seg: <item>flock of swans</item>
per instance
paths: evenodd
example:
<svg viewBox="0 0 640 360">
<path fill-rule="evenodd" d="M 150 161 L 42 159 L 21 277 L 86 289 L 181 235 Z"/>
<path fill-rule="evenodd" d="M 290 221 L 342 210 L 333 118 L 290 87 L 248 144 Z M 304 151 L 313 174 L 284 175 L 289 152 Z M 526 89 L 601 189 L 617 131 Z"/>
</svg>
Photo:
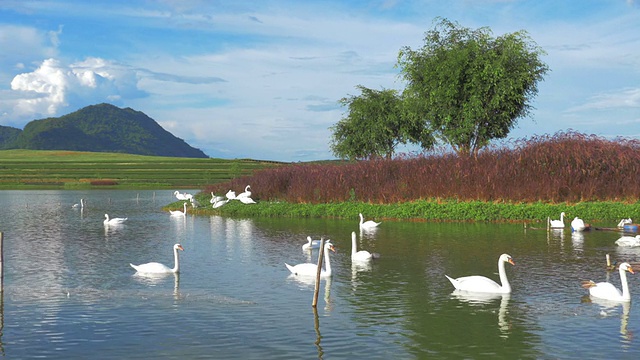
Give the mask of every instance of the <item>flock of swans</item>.
<svg viewBox="0 0 640 360">
<path fill-rule="evenodd" d="M 355 231 L 351 233 L 352 243 L 352 248 L 351 259 L 354 264 L 366 264 L 371 260 L 381 257 L 376 253 L 370 253 L 369 251 L 357 249 L 357 237 Z M 306 277 L 313 276 L 317 276 L 318 268 L 318 263 L 304 263 L 293 265 L 285 264 L 286 268 L 290 271 L 292 275 Z M 332 275 L 330 260 L 330 251 L 335 252 L 335 246 L 328 239 L 324 244 L 323 252 L 325 268 L 320 270 L 320 277 L 328 277 Z M 362 213 L 359 213 L 360 221 L 359 226 L 361 230 L 372 230 L 382 223 L 370 220 L 365 222 Z M 310 251 L 320 248 L 322 240 L 314 240 L 308 235 L 307 242 L 302 245 L 302 251 Z"/>
<path fill-rule="evenodd" d="M 471 293 L 510 294 L 512 289 L 506 274 L 505 263 L 515 265 L 513 258 L 508 254 L 501 254 L 498 260 L 499 283 L 485 276 L 475 275 L 453 278 L 445 274 L 444 276 L 451 282 L 456 291 Z M 626 272 L 634 274 L 634 271 L 629 263 L 624 262 L 619 265 L 619 273 L 622 289 L 621 291 L 609 282 L 595 282 L 591 280 L 582 281 L 581 286 L 589 291 L 589 295 L 595 298 L 613 301 L 627 302 L 631 299 Z M 173 247 L 174 255 L 174 267 L 170 268 L 162 263 L 154 262 L 138 265 L 130 264 L 138 273 L 155 274 L 177 273 L 180 271 L 178 250 L 184 251 L 182 245 L 176 243 Z M 354 230 L 351 235 L 352 241 L 351 259 L 353 263 L 366 263 L 380 256 L 379 254 L 357 249 L 357 238 Z M 303 263 L 294 265 L 284 264 L 293 276 L 317 276 L 318 263 Z M 216 197 L 213 193 L 211 202 L 214 207 L 221 202 L 227 202 L 231 200 L 251 199 L 250 185 L 247 185 L 244 192 L 237 195 L 231 190 L 227 193 L 226 198 Z M 329 239 L 324 244 L 323 252 L 325 268 L 320 271 L 320 277 L 330 277 L 332 273 L 330 258 L 330 252 L 336 252 L 335 247 Z M 640 235 L 634 236 L 623 236 L 615 243 L 620 246 L 640 246 Z M 376 229 L 381 223 L 370 220 L 364 222 L 364 215 L 360 213 L 359 229 L 367 231 Z M 308 235 L 307 242 L 302 245 L 302 251 L 308 251 L 320 248 L 322 240 L 314 240 Z M 571 223 L 572 231 L 584 231 L 590 227 L 577 217 Z M 109 214 L 105 214 L 104 225 L 116 225 L 124 223 L 128 218 L 109 218 Z M 549 220 L 550 228 L 564 228 L 564 221 L 565 213 L 561 212 L 559 220 Z M 183 211 L 171 211 L 171 216 L 186 216 L 186 201 L 183 205 Z M 618 225 L 619 228 L 632 223 L 631 219 L 622 219 Z M 176 191 L 175 195 L 190 199 L 189 194 L 181 194 Z M 82 198 L 80 204 L 73 205 L 74 208 L 85 206 Z"/>
</svg>

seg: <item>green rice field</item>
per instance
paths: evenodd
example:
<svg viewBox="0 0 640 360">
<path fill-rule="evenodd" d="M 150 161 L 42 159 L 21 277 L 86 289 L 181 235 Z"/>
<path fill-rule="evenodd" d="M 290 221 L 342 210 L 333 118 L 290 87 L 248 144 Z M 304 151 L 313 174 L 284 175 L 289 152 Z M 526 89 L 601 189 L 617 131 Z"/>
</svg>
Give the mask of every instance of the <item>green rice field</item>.
<svg viewBox="0 0 640 360">
<path fill-rule="evenodd" d="M 96 187 L 123 188 L 194 188 L 225 181 L 238 177 L 252 174 L 254 170 L 281 164 L 276 162 L 242 159 L 196 158 L 185 158 L 133 155 L 129 154 L 65 151 L 31 150 L 2 150 L 0 154 L 0 189 L 51 188 L 92 188 Z"/>
</svg>

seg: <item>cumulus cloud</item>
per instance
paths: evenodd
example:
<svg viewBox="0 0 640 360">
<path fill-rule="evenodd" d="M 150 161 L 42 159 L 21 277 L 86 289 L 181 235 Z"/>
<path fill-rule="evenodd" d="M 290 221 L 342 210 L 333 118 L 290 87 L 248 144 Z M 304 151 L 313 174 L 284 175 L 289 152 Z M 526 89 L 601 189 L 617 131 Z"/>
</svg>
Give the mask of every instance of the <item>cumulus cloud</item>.
<svg viewBox="0 0 640 360">
<path fill-rule="evenodd" d="M 56 59 L 50 58 L 43 61 L 41 65 L 34 71 L 20 74 L 14 77 L 11 83 L 11 89 L 22 94 L 14 106 L 14 116 L 23 117 L 39 115 L 52 116 L 57 114 L 69 107 L 74 108 L 102 102 L 116 102 L 124 96 L 128 98 L 142 97 L 146 94 L 137 88 L 138 76 L 134 70 L 110 61 L 98 58 L 90 58 L 67 65 Z"/>
</svg>

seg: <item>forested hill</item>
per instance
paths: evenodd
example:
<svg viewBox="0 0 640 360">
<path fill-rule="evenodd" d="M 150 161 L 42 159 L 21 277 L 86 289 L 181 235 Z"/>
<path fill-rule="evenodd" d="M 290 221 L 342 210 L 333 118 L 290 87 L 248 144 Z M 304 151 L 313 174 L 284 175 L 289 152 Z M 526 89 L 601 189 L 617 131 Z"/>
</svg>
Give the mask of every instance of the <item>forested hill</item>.
<svg viewBox="0 0 640 360">
<path fill-rule="evenodd" d="M 200 158 L 208 157 L 204 152 L 187 144 L 184 140 L 176 137 L 164 129 L 154 120 L 143 113 L 129 108 L 122 109 L 112 105 L 103 103 L 103 104 L 89 106 L 64 116 L 31 121 L 21 130 L 10 127 L 0 126 L 0 149 L 66 150 L 98 152 L 114 152 L 145 155 Z"/>
</svg>

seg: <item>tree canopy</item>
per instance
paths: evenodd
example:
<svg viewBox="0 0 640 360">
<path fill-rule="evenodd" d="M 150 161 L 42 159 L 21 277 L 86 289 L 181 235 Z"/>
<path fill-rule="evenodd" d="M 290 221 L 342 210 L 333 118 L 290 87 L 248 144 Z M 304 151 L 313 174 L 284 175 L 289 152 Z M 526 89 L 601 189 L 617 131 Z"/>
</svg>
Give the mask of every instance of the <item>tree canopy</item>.
<svg viewBox="0 0 640 360">
<path fill-rule="evenodd" d="M 546 53 L 528 36 L 527 31 L 520 31 L 493 38 L 490 29 L 485 27 L 475 30 L 462 27 L 458 24 L 442 18 L 437 18 L 436 26 L 425 34 L 423 47 L 417 50 L 405 46 L 399 51 L 397 66 L 401 69 L 401 76 L 407 84 L 403 94 L 407 114 L 421 122 L 424 128 L 428 128 L 441 140 L 452 147 L 459 154 L 475 154 L 493 139 L 505 138 L 520 118 L 529 115 L 532 108 L 530 101 L 537 93 L 537 83 L 542 80 L 549 68 L 539 58 Z"/>
<path fill-rule="evenodd" d="M 340 103 L 348 108 L 348 115 L 331 128 L 333 132 L 331 147 L 334 154 L 342 158 L 359 159 L 374 157 L 383 157 L 390 158 L 393 154 L 397 145 L 408 141 L 409 125 L 403 118 L 403 111 L 402 102 L 395 89 L 372 90 L 360 85 L 356 87 L 362 92 L 359 96 L 351 96 L 341 99 Z"/>
</svg>

